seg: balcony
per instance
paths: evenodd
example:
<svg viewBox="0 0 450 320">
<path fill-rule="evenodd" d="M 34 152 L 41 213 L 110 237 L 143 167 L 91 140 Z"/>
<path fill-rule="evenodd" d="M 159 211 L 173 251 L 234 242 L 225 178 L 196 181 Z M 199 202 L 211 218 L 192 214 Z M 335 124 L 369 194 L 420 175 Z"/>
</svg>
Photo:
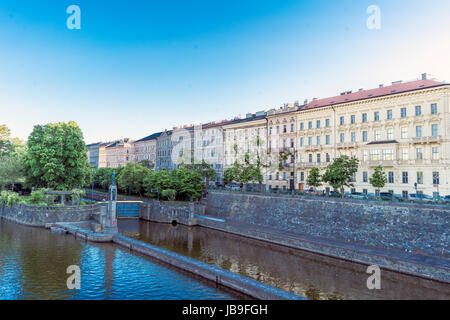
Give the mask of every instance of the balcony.
<svg viewBox="0 0 450 320">
<path fill-rule="evenodd" d="M 296 164 L 297 169 L 305 169 L 314 167 L 323 168 L 328 167 L 326 166 L 330 163 L 324 162 L 319 162 L 321 163 L 315 162 L 300 162 Z"/>
<path fill-rule="evenodd" d="M 363 161 L 362 165 L 363 164 L 369 167 L 375 167 L 380 165 L 384 167 L 392 167 L 397 164 L 397 161 L 395 160 L 369 160 L 367 161 Z"/>
<path fill-rule="evenodd" d="M 412 138 L 412 142 L 415 144 L 424 144 L 435 143 L 439 143 L 442 141 L 441 136 L 430 136 L 426 137 L 416 137 Z"/>
<path fill-rule="evenodd" d="M 338 149 L 344 149 L 355 148 L 357 147 L 357 143 L 355 142 L 347 142 L 343 143 L 337 143 L 337 145 L 336 145 Z"/>
<path fill-rule="evenodd" d="M 321 146 L 319 145 L 307 145 L 309 146 L 305 146 L 304 149 L 305 152 L 312 151 L 317 151 L 321 150 Z"/>
</svg>

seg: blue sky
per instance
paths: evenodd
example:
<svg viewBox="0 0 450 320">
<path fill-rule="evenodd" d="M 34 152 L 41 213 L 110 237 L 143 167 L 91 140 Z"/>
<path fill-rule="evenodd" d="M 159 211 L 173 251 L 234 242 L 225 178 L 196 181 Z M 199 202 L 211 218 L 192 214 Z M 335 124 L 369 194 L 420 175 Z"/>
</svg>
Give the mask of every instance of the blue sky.
<svg viewBox="0 0 450 320">
<path fill-rule="evenodd" d="M 327 1 L 259 0 L 160 1 L 38 0 L 0 0 L 0 123 L 10 126 L 13 135 L 26 139 L 35 124 L 74 120 L 80 124 L 87 142 L 127 137 L 137 138 L 178 125 L 219 120 L 279 106 L 287 102 L 335 95 L 342 91 L 376 87 L 380 83 L 418 78 L 425 71 L 440 79 L 450 81 L 450 39 L 450 1 L 365 1 L 361 0 Z M 74 3 L 81 8 L 81 30 L 69 30 L 66 26 L 66 8 Z M 367 7 L 374 4 L 381 8 L 381 30 L 370 30 L 366 27 Z"/>
</svg>

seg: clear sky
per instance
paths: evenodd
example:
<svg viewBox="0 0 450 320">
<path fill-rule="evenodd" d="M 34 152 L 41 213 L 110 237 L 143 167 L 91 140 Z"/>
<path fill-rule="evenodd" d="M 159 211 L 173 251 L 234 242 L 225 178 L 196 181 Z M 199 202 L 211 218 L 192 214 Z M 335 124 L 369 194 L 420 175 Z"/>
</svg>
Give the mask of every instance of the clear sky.
<svg viewBox="0 0 450 320">
<path fill-rule="evenodd" d="M 6 124 L 15 136 L 26 139 L 35 124 L 73 120 L 80 124 L 87 143 L 126 137 L 136 139 L 177 125 L 227 119 L 250 112 L 278 107 L 284 103 L 335 95 L 342 91 L 376 87 L 381 83 L 418 78 L 425 71 L 442 80 L 450 81 L 450 1 L 387 0 L 383 1 L 345 0 L 341 1 L 245 0 L 129 0 L 125 1 L 79 0 L 0 0 L 0 124 Z M 68 30 L 66 8 L 73 3 L 81 8 L 81 30 Z M 371 4 L 381 8 L 381 29 L 369 30 L 365 23 L 370 15 L 365 11 Z"/>
</svg>

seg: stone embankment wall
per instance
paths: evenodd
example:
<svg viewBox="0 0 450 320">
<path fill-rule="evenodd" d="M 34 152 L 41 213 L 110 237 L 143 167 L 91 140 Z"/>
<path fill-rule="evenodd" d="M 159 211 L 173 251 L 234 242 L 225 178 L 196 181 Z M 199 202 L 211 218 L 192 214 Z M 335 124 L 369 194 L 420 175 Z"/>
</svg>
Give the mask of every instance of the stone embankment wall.
<svg viewBox="0 0 450 320">
<path fill-rule="evenodd" d="M 196 204 L 192 203 L 184 205 L 182 204 L 161 203 L 160 201 L 152 200 L 154 201 L 142 203 L 140 207 L 140 218 L 144 220 L 156 222 L 170 223 L 174 221 L 181 224 L 190 225 L 196 224 L 195 215 L 203 215 L 205 211 L 205 206 L 200 204 Z"/>
<path fill-rule="evenodd" d="M 209 192 L 205 215 L 224 219 L 228 222 L 236 222 L 249 225 L 255 225 L 274 229 L 291 234 L 298 234 L 312 236 L 317 238 L 354 244 L 368 247 L 386 249 L 396 249 L 400 251 L 444 257 L 449 257 L 450 208 L 441 206 L 399 205 L 391 203 L 360 201 L 345 201 L 341 199 L 318 199 L 303 197 L 260 195 L 240 193 L 220 192 Z"/>
<path fill-rule="evenodd" d="M 100 205 L 94 205 L 75 207 L 77 206 L 53 206 L 49 207 L 20 204 L 17 204 L 11 207 L 8 207 L 4 205 L 0 205 L 0 218 L 19 223 L 24 225 L 40 227 L 45 227 L 46 225 L 61 222 L 76 222 L 94 219 L 99 215 Z"/>
</svg>

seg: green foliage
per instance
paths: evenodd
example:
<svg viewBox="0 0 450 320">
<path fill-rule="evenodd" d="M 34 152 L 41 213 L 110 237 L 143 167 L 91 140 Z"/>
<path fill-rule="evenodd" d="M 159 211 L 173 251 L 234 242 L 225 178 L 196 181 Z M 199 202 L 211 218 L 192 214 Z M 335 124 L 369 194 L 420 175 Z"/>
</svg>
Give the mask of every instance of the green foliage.
<svg viewBox="0 0 450 320">
<path fill-rule="evenodd" d="M 17 193 L 10 191 L 2 191 L 0 194 L 0 203 L 9 207 L 13 206 L 16 203 L 20 201 L 20 197 Z"/>
<path fill-rule="evenodd" d="M 166 169 L 158 171 L 151 171 L 145 176 L 143 182 L 145 192 L 146 190 L 146 195 L 153 198 L 156 197 L 156 193 L 151 192 L 152 189 L 158 189 L 160 193 L 166 189 L 172 189 L 172 184 L 171 177 Z"/>
<path fill-rule="evenodd" d="M 9 153 L 12 151 L 12 144 L 10 138 L 10 131 L 8 127 L 4 125 L 0 125 L 0 157 Z"/>
<path fill-rule="evenodd" d="M 141 165 L 149 169 L 154 169 L 155 164 L 151 162 L 148 160 L 140 160 L 142 161 L 137 162 Z"/>
<path fill-rule="evenodd" d="M 321 184 L 321 178 L 319 169 L 315 167 L 313 167 L 309 172 L 308 176 L 306 181 L 307 185 L 311 186 L 315 188 L 319 187 Z"/>
<path fill-rule="evenodd" d="M 26 198 L 24 202 L 28 204 L 39 205 L 52 205 L 50 196 L 44 194 L 49 190 L 44 188 L 32 191 L 30 196 Z"/>
<path fill-rule="evenodd" d="M 35 126 L 28 139 L 27 146 L 28 147 L 25 159 L 25 170 L 27 182 L 31 185 L 37 187 L 45 187 L 57 190 L 69 190 L 76 188 L 83 187 L 86 183 L 89 177 L 90 171 L 87 156 L 87 150 L 81 130 L 75 122 L 59 123 Z"/>
<path fill-rule="evenodd" d="M 108 189 L 111 183 L 112 172 L 114 171 L 113 168 L 100 168 L 95 170 L 94 181 L 94 185 L 97 187 L 103 188 L 104 190 Z"/>
<path fill-rule="evenodd" d="M 118 185 L 123 189 L 128 190 L 130 193 L 142 195 L 142 193 L 144 190 L 144 180 L 146 176 L 150 173 L 150 169 L 138 163 L 133 163 L 129 162 L 122 170 L 119 170 L 119 174 L 117 178 Z"/>
<path fill-rule="evenodd" d="M 72 196 L 75 203 L 75 204 L 79 205 L 81 201 L 82 196 L 84 196 L 86 192 L 85 191 L 84 189 L 73 189 L 72 192 Z"/>
<path fill-rule="evenodd" d="M 162 198 L 166 199 L 170 201 L 171 201 L 175 200 L 176 196 L 176 190 L 172 189 L 164 189 L 161 194 Z"/>
<path fill-rule="evenodd" d="M 325 172 L 322 176 L 322 181 L 328 183 L 336 190 L 340 190 L 343 186 L 352 187 L 353 185 L 351 182 L 353 174 L 357 173 L 359 160 L 355 158 L 351 158 L 345 155 L 342 155 L 334 160 L 327 168 Z"/>
<path fill-rule="evenodd" d="M 386 175 L 383 171 L 383 167 L 380 165 L 376 167 L 375 166 L 374 172 L 372 176 L 369 180 L 370 184 L 374 187 L 378 189 L 381 188 L 383 188 L 387 182 L 387 179 Z"/>
<path fill-rule="evenodd" d="M 232 167 L 228 168 L 224 171 L 224 178 L 223 178 L 225 183 L 238 182 L 240 179 L 240 174 L 241 168 L 237 161 L 235 161 Z"/>
</svg>

